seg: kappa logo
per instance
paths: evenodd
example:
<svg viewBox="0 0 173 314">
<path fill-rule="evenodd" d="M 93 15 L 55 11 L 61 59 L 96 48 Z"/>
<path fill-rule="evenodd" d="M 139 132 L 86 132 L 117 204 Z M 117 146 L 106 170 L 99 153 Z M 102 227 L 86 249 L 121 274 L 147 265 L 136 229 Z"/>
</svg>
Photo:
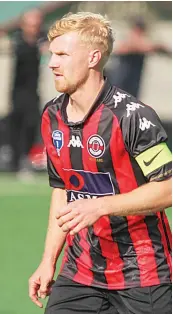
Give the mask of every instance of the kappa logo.
<svg viewBox="0 0 173 314">
<path fill-rule="evenodd" d="M 139 127 L 143 132 L 145 129 L 149 129 L 151 125 L 152 126 L 155 127 L 155 125 L 150 121 L 149 121 L 144 117 L 141 119 L 139 119 L 140 124 Z"/>
<path fill-rule="evenodd" d="M 73 146 L 72 147 L 84 148 L 84 147 L 81 141 L 79 136 L 77 135 L 78 136 L 72 135 L 72 138 L 71 138 L 67 147 Z"/>
<path fill-rule="evenodd" d="M 94 135 L 90 136 L 90 137 L 87 142 L 87 149 L 90 155 L 95 158 L 99 158 L 104 154 L 105 148 L 105 143 L 102 137 L 98 135 Z"/>
<path fill-rule="evenodd" d="M 117 92 L 116 94 L 118 95 L 113 95 L 113 98 L 115 103 L 114 108 L 116 108 L 118 104 L 119 103 L 124 99 L 127 97 L 131 97 L 130 96 L 124 93 Z"/>
<path fill-rule="evenodd" d="M 59 157 L 60 155 L 60 151 L 64 144 L 64 139 L 63 132 L 59 130 L 54 130 L 52 134 L 53 144 L 56 148 L 58 155 Z"/>
<path fill-rule="evenodd" d="M 132 102 L 129 103 L 131 104 L 127 104 L 126 107 L 127 113 L 127 117 L 129 117 L 131 112 L 131 111 L 135 111 L 135 110 L 140 108 L 141 107 L 145 108 L 144 107 L 144 106 L 138 103 Z"/>
</svg>

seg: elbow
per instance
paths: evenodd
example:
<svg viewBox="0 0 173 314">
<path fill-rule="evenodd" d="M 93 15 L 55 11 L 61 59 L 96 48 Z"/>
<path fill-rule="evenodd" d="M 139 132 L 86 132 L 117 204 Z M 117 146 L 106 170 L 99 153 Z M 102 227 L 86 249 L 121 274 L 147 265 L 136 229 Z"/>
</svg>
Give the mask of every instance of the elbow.
<svg viewBox="0 0 173 314">
<path fill-rule="evenodd" d="M 165 207 L 167 208 L 171 206 L 172 206 L 172 178 L 169 179 L 165 181 L 164 182 L 165 190 L 164 188 L 165 194 L 164 192 Z"/>
</svg>

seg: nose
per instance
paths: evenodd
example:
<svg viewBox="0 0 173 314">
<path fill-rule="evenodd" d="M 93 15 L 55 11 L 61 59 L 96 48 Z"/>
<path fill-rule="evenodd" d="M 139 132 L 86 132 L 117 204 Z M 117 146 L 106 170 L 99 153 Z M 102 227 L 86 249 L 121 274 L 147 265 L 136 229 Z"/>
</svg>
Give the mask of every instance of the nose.
<svg viewBox="0 0 173 314">
<path fill-rule="evenodd" d="M 51 69 L 54 68 L 59 68 L 60 64 L 60 59 L 58 55 L 54 54 L 53 53 L 51 57 L 48 65 L 50 69 L 51 67 Z"/>
</svg>

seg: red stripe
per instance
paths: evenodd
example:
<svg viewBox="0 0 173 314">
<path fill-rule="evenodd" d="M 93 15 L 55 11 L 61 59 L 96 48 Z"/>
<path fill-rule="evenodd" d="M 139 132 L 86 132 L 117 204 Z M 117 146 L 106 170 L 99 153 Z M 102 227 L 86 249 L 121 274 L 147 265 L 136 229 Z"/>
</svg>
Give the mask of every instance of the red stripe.
<svg viewBox="0 0 173 314">
<path fill-rule="evenodd" d="M 70 151 L 68 147 L 68 146 L 70 139 L 70 132 L 69 127 L 66 126 L 63 121 L 60 115 L 60 113 L 58 110 L 56 117 L 58 121 L 58 130 L 62 131 L 64 135 L 64 143 L 63 147 L 62 147 L 60 152 L 61 156 L 61 163 L 63 168 L 70 169 L 72 168 L 71 164 L 70 155 Z M 64 173 L 65 179 L 65 185 L 68 180 L 68 172 L 66 172 Z"/>
<path fill-rule="evenodd" d="M 163 217 L 166 230 L 169 241 L 170 247 L 172 250 L 172 235 L 170 227 L 167 216 L 165 212 L 162 212 Z"/>
<path fill-rule="evenodd" d="M 123 264 L 121 259 L 119 255 L 119 252 L 117 244 L 113 242 L 113 239 L 111 235 L 112 230 L 111 229 L 109 218 L 106 216 L 99 219 L 93 226 L 94 234 L 99 237 L 99 241 L 102 252 L 102 255 L 106 258 L 107 266 L 105 272 L 105 276 L 108 283 L 108 288 L 113 282 L 118 284 L 121 282 L 123 287 L 124 278 L 122 271 Z M 83 133 L 84 143 L 86 143 L 89 137 L 97 133 L 100 120 L 102 112 L 104 105 L 102 105 L 99 110 L 96 111 L 90 118 L 88 122 L 84 127 Z M 96 162 L 96 158 L 90 156 L 87 150 L 83 150 L 83 160 L 84 170 L 87 171 L 98 172 L 97 164 Z"/>
<path fill-rule="evenodd" d="M 52 131 L 50 118 L 48 113 L 48 109 L 46 109 L 43 115 L 42 120 L 41 127 L 41 131 L 44 143 L 44 144 L 46 147 L 47 152 L 58 174 L 59 174 L 63 181 L 64 181 L 64 174 L 62 168 L 62 164 L 55 147 L 53 144 L 52 139 Z M 58 122 L 57 125 L 58 127 Z"/>
<path fill-rule="evenodd" d="M 154 251 L 151 240 L 148 233 L 147 227 L 144 221 L 144 216 L 127 216 L 128 226 L 128 230 L 133 243 L 134 248 L 137 256 L 137 260 L 140 273 L 141 286 L 145 286 L 149 273 L 152 279 L 155 284 L 159 283 L 157 268 Z M 110 139 L 110 144 L 112 159 L 114 169 L 120 192 L 121 193 L 126 193 L 131 191 L 137 187 L 137 183 L 135 177 L 128 153 L 125 148 L 122 134 L 116 115 L 114 117 L 111 140 Z"/>
<path fill-rule="evenodd" d="M 170 271 L 171 276 L 170 280 L 172 277 L 172 263 L 171 256 L 168 249 L 166 238 L 164 230 L 162 221 L 161 217 L 161 213 L 159 211 L 158 216 L 159 219 L 158 226 L 160 232 L 162 244 L 164 249 L 165 257 L 166 257 L 168 266 Z"/>
</svg>

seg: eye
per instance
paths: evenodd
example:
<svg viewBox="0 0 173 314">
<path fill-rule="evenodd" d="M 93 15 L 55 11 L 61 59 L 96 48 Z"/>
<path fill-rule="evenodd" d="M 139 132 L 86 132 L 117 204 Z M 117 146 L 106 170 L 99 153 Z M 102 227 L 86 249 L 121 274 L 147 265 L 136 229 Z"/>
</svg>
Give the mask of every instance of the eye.
<svg viewBox="0 0 173 314">
<path fill-rule="evenodd" d="M 67 56 L 67 54 L 62 52 L 63 53 L 61 53 L 56 54 L 62 57 Z"/>
</svg>

